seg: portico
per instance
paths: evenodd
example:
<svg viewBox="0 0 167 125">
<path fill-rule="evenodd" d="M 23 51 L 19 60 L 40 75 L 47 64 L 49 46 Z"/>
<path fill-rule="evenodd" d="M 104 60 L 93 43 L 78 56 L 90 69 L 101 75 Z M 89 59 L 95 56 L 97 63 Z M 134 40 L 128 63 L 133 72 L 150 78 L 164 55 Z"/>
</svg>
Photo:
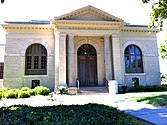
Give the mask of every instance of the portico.
<svg viewBox="0 0 167 125">
<path fill-rule="evenodd" d="M 65 34 L 62 36 L 58 34 L 59 46 L 59 58 L 55 58 L 55 60 L 59 59 L 59 70 L 57 68 L 56 70 L 61 77 L 55 77 L 60 78 L 54 82 L 61 84 L 60 83 L 65 85 L 67 82 L 70 86 L 74 86 L 76 79 L 82 74 L 84 78 L 80 77 L 81 81 L 90 82 L 92 78 L 88 78 L 88 74 L 98 80 L 92 80 L 95 82 L 94 85 L 99 86 L 103 86 L 103 78 L 110 80 L 114 79 L 114 77 L 119 77 L 119 81 L 122 81 L 122 73 L 120 68 L 118 68 L 121 64 L 121 54 L 119 37 L 120 33 L 120 29 L 124 24 L 123 20 L 108 14 L 95 8 L 91 6 L 87 6 L 87 7 L 77 10 L 59 17 L 52 20 L 52 24 L 53 24 L 55 32 L 59 32 L 59 34 Z M 78 50 L 81 46 L 86 44 L 91 46 L 95 49 L 96 53 L 94 64 L 89 63 L 88 61 L 84 63 L 87 60 L 78 61 Z M 95 74 L 85 71 L 87 66 L 90 68 L 94 66 Z M 113 72 L 116 70 L 119 70 L 119 75 L 117 75 L 117 72 Z M 117 56 L 112 56 L 114 52 Z M 55 48 L 55 55 L 57 53 Z M 114 64 L 119 65 L 115 67 Z M 112 47 L 118 47 L 116 49 Z M 65 55 L 65 54 L 67 54 L 67 59 Z M 55 43 L 56 47 L 58 45 Z M 67 60 L 67 65 L 65 64 Z M 84 73 L 81 73 L 81 69 L 82 71 Z M 57 40 L 54 42 L 58 42 Z M 80 70 L 78 69 L 80 66 Z"/>
<path fill-rule="evenodd" d="M 59 58 L 54 58 L 57 60 L 59 59 L 59 68 L 55 70 L 59 71 L 58 76 L 64 76 L 62 77 L 54 77 L 56 78 L 60 78 L 55 82 L 57 83 L 66 85 L 67 82 L 69 86 L 74 86 L 76 81 L 76 78 L 79 78 L 80 71 L 87 70 L 86 65 L 86 63 L 82 63 L 79 67 L 79 61 L 78 54 L 79 48 L 83 46 L 83 45 L 87 45 L 92 46 L 95 50 L 96 52 L 95 63 L 90 64 L 89 68 L 95 67 L 94 69 L 97 73 L 91 74 L 93 73 L 88 74 L 92 77 L 94 77 L 98 80 L 93 81 L 97 83 L 92 84 L 92 86 L 103 86 L 103 78 L 110 80 L 114 79 L 115 76 L 119 76 L 116 73 L 116 71 L 114 75 L 114 67 L 113 65 L 119 62 L 116 56 L 114 60 L 118 62 L 114 62 L 113 57 L 114 59 L 113 52 L 112 44 L 113 42 L 112 35 L 83 36 L 75 35 L 74 33 L 70 33 L 63 36 L 63 37 L 66 36 L 66 38 L 59 38 L 64 44 L 59 44 L 60 49 L 61 48 L 65 47 L 63 48 L 66 50 L 58 50 L 62 52 L 59 53 Z M 84 73 L 81 73 L 82 75 L 85 79 L 85 81 L 89 82 L 90 77 L 86 80 L 88 76 L 84 76 L 84 74 L 88 71 L 84 71 Z M 117 56 L 120 54 L 117 50 Z M 115 68 L 115 70 L 120 70 L 121 72 L 121 69 L 119 69 Z M 67 57 L 63 55 L 67 53 Z M 81 76 L 80 80 L 83 81 L 82 77 Z M 83 62 L 85 61 L 83 58 Z M 120 77 L 120 81 L 122 80 Z M 65 43 L 64 41 L 66 39 Z M 65 48 L 66 45 L 67 48 Z M 84 54 L 87 55 L 87 53 Z M 80 68 L 80 69 L 77 68 L 81 67 Z M 89 56 L 92 54 L 88 55 Z"/>
</svg>

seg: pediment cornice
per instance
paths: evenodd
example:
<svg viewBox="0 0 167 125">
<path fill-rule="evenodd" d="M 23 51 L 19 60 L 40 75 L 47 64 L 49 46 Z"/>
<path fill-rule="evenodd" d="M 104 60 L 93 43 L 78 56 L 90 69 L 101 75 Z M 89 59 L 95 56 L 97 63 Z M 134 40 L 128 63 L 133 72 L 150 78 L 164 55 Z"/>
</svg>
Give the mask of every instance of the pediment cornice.
<svg viewBox="0 0 167 125">
<path fill-rule="evenodd" d="M 107 21 L 120 22 L 124 22 L 123 20 L 108 13 L 101 10 L 90 5 L 85 7 L 84 7 L 77 10 L 75 10 L 71 12 L 58 17 L 53 20 L 69 20 L 73 18 L 81 15 L 86 13 L 90 13 L 98 16 L 102 18 Z"/>
</svg>

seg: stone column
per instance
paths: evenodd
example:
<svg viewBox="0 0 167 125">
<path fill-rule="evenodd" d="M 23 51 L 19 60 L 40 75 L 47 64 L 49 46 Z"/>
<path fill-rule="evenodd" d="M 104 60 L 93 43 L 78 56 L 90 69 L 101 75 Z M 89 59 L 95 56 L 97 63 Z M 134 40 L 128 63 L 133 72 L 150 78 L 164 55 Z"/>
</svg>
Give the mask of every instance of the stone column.
<svg viewBox="0 0 167 125">
<path fill-rule="evenodd" d="M 107 80 L 112 80 L 112 68 L 111 53 L 111 48 L 110 35 L 104 35 L 104 47 L 105 61 L 105 75 Z"/>
<path fill-rule="evenodd" d="M 69 86 L 75 86 L 75 74 L 74 59 L 74 34 L 68 34 L 68 39 L 69 37 L 68 42 L 68 80 Z"/>
<path fill-rule="evenodd" d="M 118 81 L 120 83 L 124 82 L 123 81 L 123 74 L 122 70 L 123 72 L 122 67 L 123 69 L 122 62 L 122 57 L 123 59 L 122 55 L 123 57 L 122 52 L 122 48 L 119 34 L 117 35 L 118 34 L 114 35 L 116 34 L 112 35 L 112 43 L 113 55 L 113 59 L 114 73 L 114 79 Z"/>
<path fill-rule="evenodd" d="M 64 33 L 55 33 L 55 87 L 60 86 L 67 86 L 66 83 L 66 34 Z"/>
</svg>

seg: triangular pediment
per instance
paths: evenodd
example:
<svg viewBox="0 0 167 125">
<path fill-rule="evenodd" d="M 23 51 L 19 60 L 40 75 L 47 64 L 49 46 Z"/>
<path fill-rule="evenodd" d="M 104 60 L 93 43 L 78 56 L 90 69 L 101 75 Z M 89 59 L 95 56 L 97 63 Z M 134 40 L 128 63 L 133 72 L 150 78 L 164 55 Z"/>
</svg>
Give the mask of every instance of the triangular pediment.
<svg viewBox="0 0 167 125">
<path fill-rule="evenodd" d="M 56 18 L 54 19 L 57 20 L 80 20 L 95 21 L 106 21 L 119 22 L 123 22 L 123 20 L 112 15 L 108 13 L 94 7 L 89 5 L 90 6 L 87 6 L 77 10 L 71 12 L 63 15 Z"/>
</svg>

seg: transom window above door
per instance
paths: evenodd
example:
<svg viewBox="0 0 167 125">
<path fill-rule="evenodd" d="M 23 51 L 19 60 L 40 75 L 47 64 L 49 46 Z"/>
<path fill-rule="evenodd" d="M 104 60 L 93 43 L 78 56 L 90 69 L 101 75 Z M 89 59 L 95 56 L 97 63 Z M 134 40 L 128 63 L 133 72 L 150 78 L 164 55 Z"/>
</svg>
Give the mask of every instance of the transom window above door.
<svg viewBox="0 0 167 125">
<path fill-rule="evenodd" d="M 76 54 L 81 55 L 96 55 L 96 51 L 94 47 L 88 44 L 86 44 L 82 45 L 78 50 L 78 53 Z"/>
<path fill-rule="evenodd" d="M 128 73 L 143 73 L 143 64 L 142 57 L 142 53 L 139 47 L 135 45 L 131 45 L 127 46 L 124 53 L 125 63 L 125 72 Z"/>
</svg>

